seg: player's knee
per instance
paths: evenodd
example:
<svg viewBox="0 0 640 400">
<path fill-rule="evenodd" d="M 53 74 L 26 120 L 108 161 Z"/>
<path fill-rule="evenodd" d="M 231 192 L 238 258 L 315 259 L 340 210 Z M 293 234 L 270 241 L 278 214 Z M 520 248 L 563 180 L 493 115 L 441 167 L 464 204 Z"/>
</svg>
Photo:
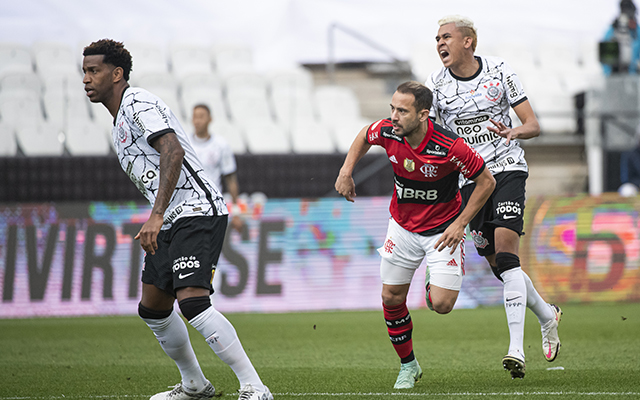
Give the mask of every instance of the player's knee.
<svg viewBox="0 0 640 400">
<path fill-rule="evenodd" d="M 138 308 L 138 315 L 143 319 L 149 319 L 156 320 L 168 318 L 171 314 L 173 310 L 172 308 L 168 310 L 154 310 L 146 307 L 139 303 Z"/>
<path fill-rule="evenodd" d="M 179 301 L 179 306 L 182 313 L 185 318 L 189 321 L 210 307 L 211 307 L 211 301 L 209 296 L 199 296 L 195 297 L 191 297 L 183 299 Z"/>
<path fill-rule="evenodd" d="M 389 291 L 385 291 L 384 289 L 381 296 L 382 298 L 383 304 L 389 306 L 393 306 L 401 304 L 406 301 L 406 296 L 396 293 Z"/>
<path fill-rule="evenodd" d="M 520 261 L 518 255 L 511 253 L 505 252 L 501 252 L 496 254 L 495 258 L 496 264 L 495 270 L 492 265 L 492 269 L 494 273 L 498 278 L 498 279 L 502 280 L 501 275 L 506 271 L 516 268 L 520 268 Z"/>
<path fill-rule="evenodd" d="M 434 311 L 439 314 L 447 314 L 451 312 L 452 311 L 455 304 L 455 299 L 452 300 L 447 298 L 439 298 L 433 299 L 432 297 L 432 302 Z"/>
</svg>

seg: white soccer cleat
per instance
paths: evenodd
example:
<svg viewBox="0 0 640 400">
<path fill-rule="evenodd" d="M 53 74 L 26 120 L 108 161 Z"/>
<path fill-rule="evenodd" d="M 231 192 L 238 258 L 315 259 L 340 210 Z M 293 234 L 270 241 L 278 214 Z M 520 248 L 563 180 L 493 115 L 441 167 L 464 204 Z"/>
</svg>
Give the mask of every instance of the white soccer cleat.
<svg viewBox="0 0 640 400">
<path fill-rule="evenodd" d="M 558 334 L 558 325 L 561 319 L 563 313 L 561 309 L 554 304 L 549 304 L 553 311 L 555 316 L 554 319 L 541 328 L 542 334 L 542 347 L 544 356 L 547 361 L 551 362 L 555 360 L 559 351 L 561 345 Z"/>
<path fill-rule="evenodd" d="M 518 356 L 510 355 L 506 355 L 502 361 L 504 369 L 510 372 L 512 379 L 518 378 L 523 379 L 525 375 L 525 364 L 524 359 L 522 359 Z"/>
<path fill-rule="evenodd" d="M 421 378 L 423 373 L 421 368 L 419 364 L 415 358 L 414 360 L 408 363 L 402 363 L 400 371 L 396 381 L 394 385 L 394 389 L 409 389 L 413 388 L 416 382 Z"/>
<path fill-rule="evenodd" d="M 273 400 L 273 396 L 269 389 L 265 385 L 263 391 L 256 390 L 251 384 L 247 384 L 246 386 L 242 387 L 239 391 L 239 396 L 238 400 Z"/>
<path fill-rule="evenodd" d="M 184 390 L 181 383 L 176 384 L 171 391 L 159 393 L 151 397 L 150 400 L 211 400 L 215 395 L 216 391 L 212 384 L 208 382 L 204 389 L 198 392 L 188 392 Z"/>
</svg>

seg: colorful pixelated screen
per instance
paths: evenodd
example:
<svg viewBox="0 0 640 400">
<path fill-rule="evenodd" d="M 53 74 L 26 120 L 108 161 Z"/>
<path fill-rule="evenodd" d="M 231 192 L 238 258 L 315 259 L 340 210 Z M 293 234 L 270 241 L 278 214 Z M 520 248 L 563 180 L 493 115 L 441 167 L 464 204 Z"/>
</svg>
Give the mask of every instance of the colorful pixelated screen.
<svg viewBox="0 0 640 400">
<path fill-rule="evenodd" d="M 211 299 L 221 312 L 277 312 L 331 310 L 376 310 L 381 308 L 378 247 L 383 245 L 389 217 L 387 197 L 359 198 L 354 204 L 338 198 L 273 200 L 249 205 L 244 215 L 245 229 L 241 232 L 228 230 L 214 281 L 216 292 Z M 132 203 L 29 204 L 0 206 L 0 318 L 46 316 L 136 314 L 141 292 L 140 277 L 144 253 L 134 237 L 150 213 L 150 206 Z M 588 196 L 529 199 L 525 211 L 525 236 L 521 238 L 520 255 L 523 266 L 547 301 L 637 301 L 640 297 L 638 232 L 640 203 L 612 195 L 593 198 Z M 456 307 L 463 308 L 502 304 L 502 287 L 489 268 L 487 261 L 477 255 L 472 241 L 468 236 L 466 244 L 466 274 Z M 423 264 L 415 274 L 408 300 L 409 308 L 425 307 L 425 268 Z"/>
</svg>

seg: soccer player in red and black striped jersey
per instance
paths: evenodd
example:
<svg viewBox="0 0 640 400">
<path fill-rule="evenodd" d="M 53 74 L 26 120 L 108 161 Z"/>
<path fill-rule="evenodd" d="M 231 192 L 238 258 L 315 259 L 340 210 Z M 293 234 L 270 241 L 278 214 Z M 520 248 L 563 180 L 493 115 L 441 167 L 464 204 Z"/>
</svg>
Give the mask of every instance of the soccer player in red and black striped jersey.
<svg viewBox="0 0 640 400">
<path fill-rule="evenodd" d="M 380 270 L 383 285 L 382 294 L 384 314 L 391 341 L 401 361 L 401 369 L 394 387 L 398 389 L 411 389 L 423 373 L 412 350 L 412 321 L 406 305 L 406 300 L 412 277 L 424 258 L 427 264 L 427 305 L 440 314 L 450 313 L 454 305 L 461 287 L 464 270 L 464 249 L 465 227 L 487 200 L 495 187 L 495 180 L 487 169 L 481 156 L 454 133 L 434 123 L 428 118 L 433 98 L 432 93 L 425 85 L 411 81 L 399 85 L 391 100 L 391 118 L 378 121 L 362 129 L 351 146 L 335 184 L 336 191 L 353 203 L 356 196 L 352 173 L 355 166 L 373 144 L 384 147 L 393 168 L 395 189 L 390 206 L 391 216 L 385 242 L 378 250 L 382 258 Z M 458 182 L 461 176 L 474 181 L 476 185 L 467 205 L 462 210 Z"/>
</svg>

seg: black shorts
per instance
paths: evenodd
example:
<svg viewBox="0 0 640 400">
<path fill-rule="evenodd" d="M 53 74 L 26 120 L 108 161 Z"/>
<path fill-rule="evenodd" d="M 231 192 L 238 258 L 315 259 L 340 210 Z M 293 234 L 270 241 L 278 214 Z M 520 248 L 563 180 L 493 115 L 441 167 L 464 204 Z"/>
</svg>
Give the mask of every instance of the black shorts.
<svg viewBox="0 0 640 400">
<path fill-rule="evenodd" d="M 523 233 L 523 219 L 525 204 L 525 185 L 529 173 L 521 171 L 509 171 L 494 175 L 496 186 L 493 192 L 485 204 L 469 224 L 471 235 L 479 255 L 487 256 L 495 253 L 494 233 L 495 227 L 504 227 L 512 230 L 522 237 Z M 468 200 L 476 184 L 472 183 L 463 187 L 461 193 L 464 205 Z"/>
<path fill-rule="evenodd" d="M 199 217 L 189 217 L 178 219 L 169 230 L 160 231 L 157 239 L 158 247 L 154 255 L 146 253 L 142 273 L 142 282 L 153 285 L 175 297 L 176 290 L 185 287 L 200 287 L 208 289 L 213 294 L 213 276 L 221 252 L 227 225 L 227 216 Z"/>
</svg>

